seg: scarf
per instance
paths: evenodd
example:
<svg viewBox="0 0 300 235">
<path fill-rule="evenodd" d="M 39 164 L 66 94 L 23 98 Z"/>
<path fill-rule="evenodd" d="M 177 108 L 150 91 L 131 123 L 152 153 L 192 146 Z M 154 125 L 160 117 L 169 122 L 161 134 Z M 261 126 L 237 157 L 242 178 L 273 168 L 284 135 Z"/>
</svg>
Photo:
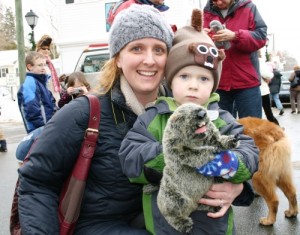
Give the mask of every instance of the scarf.
<svg viewBox="0 0 300 235">
<path fill-rule="evenodd" d="M 46 58 L 46 62 L 50 70 L 51 74 L 52 81 L 55 93 L 56 92 L 60 92 L 61 88 L 58 76 L 56 72 L 55 68 L 53 64 L 49 58 Z"/>
<path fill-rule="evenodd" d="M 124 96 L 126 101 L 126 105 L 131 108 L 131 109 L 136 115 L 140 115 L 144 113 L 145 113 L 145 109 L 155 104 L 155 101 L 149 103 L 144 107 L 138 100 L 132 89 L 127 81 L 124 76 L 125 75 L 121 75 L 120 78 L 120 88 Z M 159 87 L 159 92 L 158 96 L 165 96 L 166 94 L 165 90 L 162 84 Z"/>
</svg>

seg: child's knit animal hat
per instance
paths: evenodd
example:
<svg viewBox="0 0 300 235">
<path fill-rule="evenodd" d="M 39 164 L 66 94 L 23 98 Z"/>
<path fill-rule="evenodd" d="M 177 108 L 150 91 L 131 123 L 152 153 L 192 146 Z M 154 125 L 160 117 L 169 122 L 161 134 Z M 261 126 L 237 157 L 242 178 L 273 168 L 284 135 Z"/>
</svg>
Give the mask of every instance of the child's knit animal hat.
<svg viewBox="0 0 300 235">
<path fill-rule="evenodd" d="M 169 53 L 166 65 L 166 78 L 168 87 L 171 88 L 171 84 L 174 77 L 178 71 L 184 67 L 194 65 L 200 66 L 209 70 L 212 72 L 214 79 L 214 85 L 212 91 L 213 92 L 217 89 L 219 82 L 221 72 L 222 68 L 222 61 L 225 57 L 224 51 L 217 48 L 209 36 L 203 31 L 202 24 L 202 13 L 199 9 L 194 9 L 192 15 L 191 26 L 186 26 L 178 30 L 175 34 L 173 41 L 173 45 Z"/>
</svg>

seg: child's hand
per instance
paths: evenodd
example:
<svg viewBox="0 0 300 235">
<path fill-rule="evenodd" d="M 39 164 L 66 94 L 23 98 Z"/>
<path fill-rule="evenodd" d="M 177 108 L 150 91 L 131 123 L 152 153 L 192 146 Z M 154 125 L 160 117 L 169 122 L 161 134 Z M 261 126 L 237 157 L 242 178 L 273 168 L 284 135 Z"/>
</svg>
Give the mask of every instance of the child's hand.
<svg viewBox="0 0 300 235">
<path fill-rule="evenodd" d="M 234 152 L 233 152 L 229 150 L 225 150 L 227 151 L 222 151 L 216 154 L 215 158 L 211 161 L 206 164 L 196 169 L 197 172 L 204 175 L 204 176 L 221 177 L 227 179 L 228 179 L 234 176 L 238 168 L 238 159 Z"/>
</svg>

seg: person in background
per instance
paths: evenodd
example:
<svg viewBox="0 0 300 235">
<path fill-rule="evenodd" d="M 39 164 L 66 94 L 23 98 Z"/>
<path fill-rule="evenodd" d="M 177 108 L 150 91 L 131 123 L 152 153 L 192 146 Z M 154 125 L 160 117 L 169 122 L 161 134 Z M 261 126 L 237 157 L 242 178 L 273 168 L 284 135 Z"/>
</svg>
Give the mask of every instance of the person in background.
<svg viewBox="0 0 300 235">
<path fill-rule="evenodd" d="M 0 152 L 7 152 L 7 143 L 3 132 L 1 128 L 0 129 Z M 0 107 L 0 117 L 1 115 L 1 105 Z"/>
<path fill-rule="evenodd" d="M 37 128 L 45 125 L 53 116 L 57 109 L 55 104 L 55 100 L 50 90 L 48 90 L 47 85 L 48 76 L 46 73 L 46 59 L 42 53 L 36 52 L 31 52 L 25 57 L 25 62 L 27 71 L 25 81 L 20 87 L 17 93 L 19 109 L 24 123 L 25 128 L 27 133 L 29 133 Z"/>
<path fill-rule="evenodd" d="M 202 174 L 209 177 L 213 176 L 226 178 L 227 182 L 223 184 L 214 184 L 207 194 L 208 199 L 203 198 L 201 202 L 208 200 L 216 206 L 222 206 L 221 210 L 215 213 L 209 213 L 205 211 L 195 211 L 191 215 L 194 221 L 194 226 L 191 235 L 204 234 L 222 235 L 227 234 L 235 234 L 233 219 L 233 213 L 231 207 L 232 202 L 236 205 L 250 205 L 254 198 L 254 194 L 251 189 L 239 199 L 245 203 L 233 202 L 243 187 L 243 182 L 247 181 L 257 169 L 258 163 L 258 150 L 250 137 L 243 135 L 243 127 L 226 111 L 220 109 L 218 105 L 219 95 L 214 92 L 218 85 L 222 67 L 221 62 L 225 56 L 223 51 L 217 49 L 209 37 L 201 29 L 202 22 L 197 20 L 202 18 L 200 10 L 194 10 L 192 16 L 192 22 L 198 22 L 198 24 L 181 28 L 175 34 L 172 47 L 168 56 L 166 67 L 166 79 L 168 86 L 172 91 L 174 98 L 168 97 L 159 97 L 155 106 L 148 108 L 146 113 L 139 116 L 133 127 L 127 134 L 122 143 L 119 154 L 124 173 L 129 177 L 131 182 L 147 185 L 151 184 L 159 186 L 164 166 L 164 160 L 162 150 L 162 140 L 165 127 L 168 119 L 176 108 L 182 104 L 192 102 L 205 107 L 215 114 L 214 123 L 223 135 L 238 135 L 240 145 L 231 151 L 225 151 L 216 155 L 216 159 L 197 169 Z M 181 233 L 172 228 L 163 217 L 157 206 L 157 191 L 150 193 L 144 193 L 143 197 L 144 213 L 147 230 L 152 234 L 176 235 Z M 221 163 L 231 154 L 228 167 L 233 171 L 226 171 Z M 237 190 L 238 193 L 231 197 L 231 192 L 225 190 L 228 186 L 232 187 L 232 191 Z M 219 195 L 212 192 L 217 188 L 225 193 Z M 246 182 L 246 187 L 250 187 Z"/>
<path fill-rule="evenodd" d="M 168 52 L 172 45 L 173 33 L 169 25 L 157 9 L 147 5 L 133 5 L 119 13 L 115 19 L 110 32 L 109 41 L 110 59 L 105 64 L 101 74 L 99 94 L 99 99 L 101 103 L 101 115 L 99 129 L 99 135 L 82 202 L 81 210 L 74 234 L 105 235 L 113 234 L 132 235 L 143 235 L 150 234 L 145 230 L 142 210 L 142 185 L 132 184 L 122 171 L 118 154 L 122 140 L 135 121 L 138 115 L 143 113 L 148 105 L 154 102 L 158 95 L 166 96 L 171 93 L 161 84 L 164 77 L 165 66 Z M 85 134 L 89 118 L 89 104 L 86 97 L 82 96 L 75 99 L 56 113 L 45 127 L 30 151 L 28 159 L 19 169 L 19 210 L 20 222 L 23 235 L 34 234 L 59 234 L 58 207 L 59 195 L 63 184 L 70 174 L 78 156 Z M 132 27 L 126 26 L 129 21 Z"/>
<path fill-rule="evenodd" d="M 290 89 L 290 93 L 291 109 L 292 109 L 291 113 L 293 114 L 295 113 L 300 114 L 300 85 L 298 81 L 298 86 L 297 86 L 294 88 L 291 87 Z M 300 80 L 300 67 L 299 65 L 295 65 L 297 66 L 294 66 L 294 71 L 290 76 L 289 81 L 292 82 L 297 76 Z M 296 100 L 297 102 L 297 112 L 296 109 Z"/>
<path fill-rule="evenodd" d="M 107 22 L 110 26 L 113 23 L 114 19 L 119 12 L 127 8 L 133 4 L 143 4 L 152 6 L 159 10 L 160 12 L 164 12 L 170 9 L 169 8 L 169 7 L 164 4 L 165 1 L 163 0 L 127 0 L 123 1 L 120 1 L 116 3 L 116 4 L 110 11 L 107 18 Z M 177 29 L 177 26 L 173 24 L 170 25 L 174 33 Z"/>
<path fill-rule="evenodd" d="M 162 12 L 166 11 L 170 8 L 164 4 L 164 0 L 124 0 L 126 1 L 121 1 L 117 2 L 115 6 L 111 10 L 108 16 L 107 22 L 111 25 L 113 22 L 117 14 L 121 11 L 127 8 L 133 4 L 144 4 L 153 6 Z"/>
<path fill-rule="evenodd" d="M 261 51 L 259 51 L 259 65 L 261 77 L 261 82 L 260 89 L 262 97 L 262 106 L 267 119 L 268 120 L 275 123 L 275 124 L 279 125 L 279 123 L 277 119 L 275 117 L 272 111 L 270 97 L 270 89 L 268 84 L 269 84 L 272 79 L 274 75 L 271 69 L 271 68 L 265 61 L 262 57 L 261 55 Z"/>
<path fill-rule="evenodd" d="M 279 111 L 279 115 L 283 115 L 284 113 L 284 109 L 279 96 L 279 93 L 282 81 L 281 79 L 282 75 L 279 71 L 278 69 L 274 68 L 273 71 L 274 76 L 273 77 L 269 83 L 269 86 L 272 100 L 274 101 L 276 106 Z"/>
<path fill-rule="evenodd" d="M 63 90 L 61 94 L 61 98 L 58 103 L 58 107 L 61 108 L 66 104 L 70 102 L 71 100 L 76 98 L 82 95 L 86 95 L 90 90 L 90 85 L 87 81 L 83 73 L 81 72 L 72 72 L 68 77 L 66 90 Z"/>
<path fill-rule="evenodd" d="M 249 116 L 262 118 L 262 103 L 260 89 L 260 83 L 259 64 L 257 51 L 265 45 L 267 34 L 267 27 L 256 6 L 251 0 L 208 0 L 204 10 L 204 26 L 209 33 L 214 31 L 208 28 L 212 20 L 218 20 L 225 28 L 216 32 L 211 38 L 216 42 L 230 42 L 230 48 L 225 50 L 226 58 L 223 63 L 222 73 L 217 92 L 220 96 L 220 100 L 219 104 L 221 108 L 228 111 L 233 114 L 235 105 L 238 113 L 238 117 L 241 118 Z"/>
<path fill-rule="evenodd" d="M 53 97 L 54 97 L 57 103 L 60 98 L 61 87 L 60 84 L 60 79 L 52 62 L 50 57 L 52 38 L 48 35 L 43 35 L 39 41 L 37 43 L 36 47 L 36 51 L 41 53 L 45 56 L 46 60 L 47 67 L 46 68 L 46 72 L 49 76 L 49 81 L 48 79 L 47 85 L 48 89 L 52 92 Z M 63 75 L 60 76 L 64 76 L 64 73 Z"/>
</svg>

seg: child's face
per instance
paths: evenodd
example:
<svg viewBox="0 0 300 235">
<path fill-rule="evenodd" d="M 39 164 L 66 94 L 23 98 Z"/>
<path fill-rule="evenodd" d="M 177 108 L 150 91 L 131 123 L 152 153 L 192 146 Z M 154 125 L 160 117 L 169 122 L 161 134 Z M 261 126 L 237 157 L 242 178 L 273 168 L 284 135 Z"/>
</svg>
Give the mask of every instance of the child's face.
<svg viewBox="0 0 300 235">
<path fill-rule="evenodd" d="M 39 58 L 35 60 L 33 65 L 29 64 L 28 63 L 27 68 L 31 73 L 40 74 L 45 74 L 46 72 L 46 59 Z"/>
<path fill-rule="evenodd" d="M 171 87 L 175 101 L 180 105 L 186 103 L 190 102 L 195 103 L 200 105 L 204 105 L 208 100 L 212 91 L 214 83 L 213 75 L 211 71 L 202 67 L 191 65 L 193 66 L 188 66 L 181 69 L 177 73 L 172 81 Z"/>
</svg>

